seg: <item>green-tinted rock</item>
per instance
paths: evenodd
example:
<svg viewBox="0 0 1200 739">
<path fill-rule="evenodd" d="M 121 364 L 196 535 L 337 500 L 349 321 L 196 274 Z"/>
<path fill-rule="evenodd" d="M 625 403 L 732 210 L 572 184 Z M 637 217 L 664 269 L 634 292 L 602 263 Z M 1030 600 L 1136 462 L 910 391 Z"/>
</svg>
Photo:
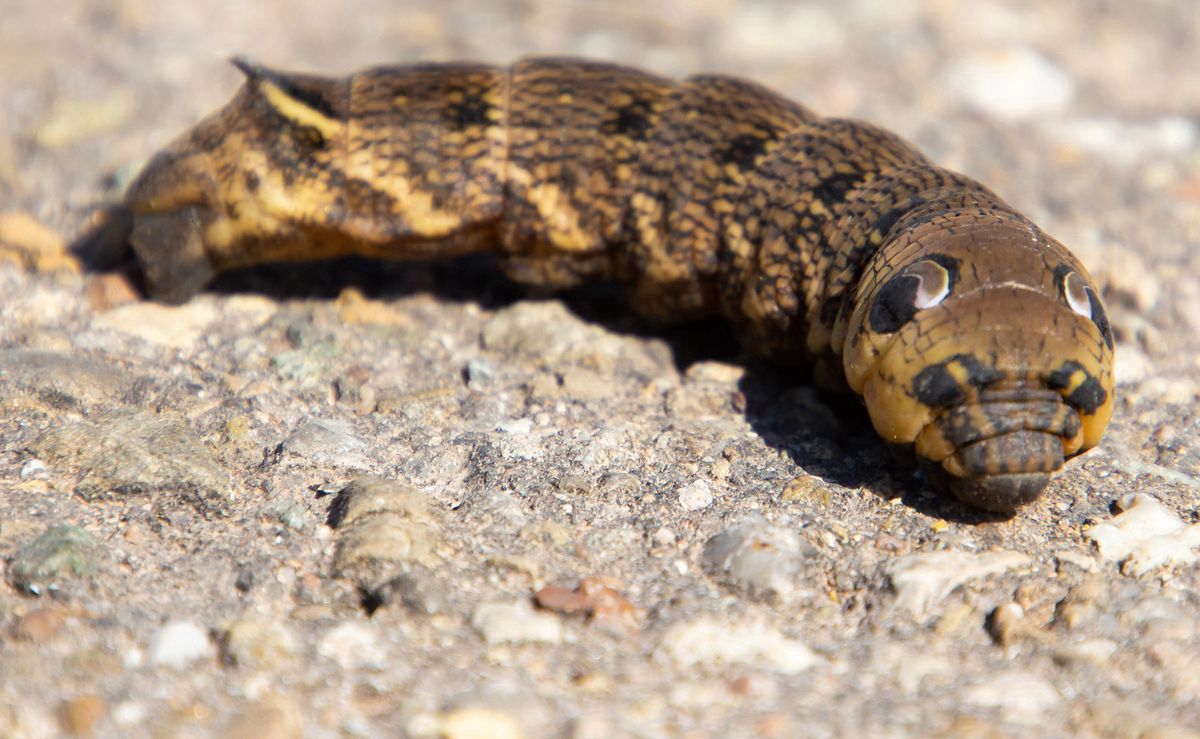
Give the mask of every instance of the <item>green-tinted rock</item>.
<svg viewBox="0 0 1200 739">
<path fill-rule="evenodd" d="M 97 573 L 104 553 L 100 543 L 88 532 L 78 527 L 66 525 L 50 528 L 40 536 L 17 551 L 7 569 L 7 578 L 14 587 L 39 595 L 49 591 L 64 589 L 70 582 L 90 579 Z"/>
</svg>

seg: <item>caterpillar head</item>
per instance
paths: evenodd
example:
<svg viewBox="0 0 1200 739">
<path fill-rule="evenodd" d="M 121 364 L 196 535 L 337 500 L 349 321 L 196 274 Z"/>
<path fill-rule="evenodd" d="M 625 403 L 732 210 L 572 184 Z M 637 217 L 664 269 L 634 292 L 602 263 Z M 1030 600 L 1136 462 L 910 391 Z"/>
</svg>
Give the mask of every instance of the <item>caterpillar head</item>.
<svg viewBox="0 0 1200 739">
<path fill-rule="evenodd" d="M 951 210 L 922 220 L 886 240 L 867 266 L 852 304 L 842 317 L 844 371 L 851 388 L 863 396 L 875 428 L 890 443 L 911 449 L 933 480 L 970 505 L 1006 513 L 1036 498 L 1065 460 L 1099 443 L 1113 409 L 1113 337 L 1098 291 L 1084 268 L 1066 249 L 1028 223 L 1010 216 Z"/>
</svg>

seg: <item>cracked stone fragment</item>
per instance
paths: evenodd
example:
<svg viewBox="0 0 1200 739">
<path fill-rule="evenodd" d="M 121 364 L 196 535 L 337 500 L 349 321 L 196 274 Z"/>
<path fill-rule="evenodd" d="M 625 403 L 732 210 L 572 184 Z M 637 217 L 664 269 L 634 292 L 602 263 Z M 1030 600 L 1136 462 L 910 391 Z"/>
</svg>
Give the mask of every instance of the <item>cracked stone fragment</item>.
<svg viewBox="0 0 1200 739">
<path fill-rule="evenodd" d="M 938 551 L 907 555 L 897 558 L 887 565 L 886 574 L 896 595 L 895 606 L 918 618 L 929 616 L 933 608 L 956 588 L 969 581 L 1005 572 L 1032 562 L 1028 555 L 1012 551 L 995 551 L 976 554 L 954 551 Z"/>
<path fill-rule="evenodd" d="M 675 624 L 668 629 L 662 638 L 658 652 L 685 671 L 700 667 L 718 670 L 732 666 L 743 667 L 786 675 L 798 674 L 821 663 L 823 659 L 801 642 L 785 636 L 773 627 L 760 623 L 747 622 L 730 624 L 706 617 L 689 622 Z"/>
<path fill-rule="evenodd" d="M 1187 525 L 1168 508 L 1151 496 L 1143 494 L 1122 497 L 1116 504 L 1122 511 L 1109 522 L 1098 524 L 1083 534 L 1095 543 L 1101 555 L 1107 560 L 1118 561 L 1125 575 L 1140 576 L 1163 567 L 1191 565 L 1200 559 L 1200 524 Z"/>
<path fill-rule="evenodd" d="M 77 477 L 74 491 L 87 500 L 115 499 L 128 496 L 176 494 L 202 513 L 226 514 L 233 497 L 228 477 L 207 449 L 185 423 L 178 419 L 133 408 L 124 408 L 48 430 L 34 440 L 31 448 L 40 458 L 53 465 L 74 470 Z"/>
<path fill-rule="evenodd" d="M 800 557 L 803 553 L 801 542 L 796 532 L 771 525 L 761 516 L 753 515 L 747 517 L 737 524 L 713 536 L 705 543 L 702 558 L 703 567 L 714 578 L 734 587 L 743 589 L 758 598 L 785 597 L 794 592 L 801 567 Z"/>
<path fill-rule="evenodd" d="M 330 513 L 330 523 L 339 531 L 334 561 L 334 575 L 354 581 L 378 606 L 389 600 L 381 590 L 388 583 L 416 570 L 435 569 L 442 561 L 435 551 L 438 541 L 439 515 L 419 489 L 395 481 L 373 476 L 358 477 L 341 490 Z"/>
</svg>

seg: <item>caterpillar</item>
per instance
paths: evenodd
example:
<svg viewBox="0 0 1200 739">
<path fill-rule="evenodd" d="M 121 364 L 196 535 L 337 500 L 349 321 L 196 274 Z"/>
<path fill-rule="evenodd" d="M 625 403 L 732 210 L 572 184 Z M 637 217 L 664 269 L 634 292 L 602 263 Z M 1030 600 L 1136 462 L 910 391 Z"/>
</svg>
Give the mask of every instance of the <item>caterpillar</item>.
<svg viewBox="0 0 1200 739">
<path fill-rule="evenodd" d="M 123 205 L 131 215 L 127 237 L 154 299 L 183 302 L 222 270 L 268 262 L 313 260 L 352 254 L 384 259 L 426 260 L 478 252 L 493 253 L 508 276 L 530 285 L 564 289 L 594 279 L 624 284 L 634 311 L 665 322 L 722 314 L 753 353 L 786 365 L 807 364 L 817 376 L 832 377 L 861 397 L 875 429 L 887 444 L 914 458 L 935 484 L 970 506 L 1008 513 L 1037 498 L 1066 459 L 1098 444 L 1110 419 L 1114 402 L 1113 335 L 1095 283 L 1073 254 L 979 182 L 933 164 L 902 138 L 865 122 L 821 117 L 759 85 L 726 76 L 700 75 L 677 82 L 619 65 L 571 58 L 533 58 L 505 67 L 468 63 L 381 66 L 338 78 L 275 71 L 238 56 L 233 62 L 247 78 L 233 100 L 154 156 L 129 187 Z"/>
</svg>

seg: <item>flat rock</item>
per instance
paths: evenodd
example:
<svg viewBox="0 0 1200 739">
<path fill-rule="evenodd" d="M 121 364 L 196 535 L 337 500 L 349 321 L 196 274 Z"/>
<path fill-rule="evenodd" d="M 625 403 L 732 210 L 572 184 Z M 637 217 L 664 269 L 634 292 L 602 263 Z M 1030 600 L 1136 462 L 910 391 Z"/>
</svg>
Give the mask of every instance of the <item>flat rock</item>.
<svg viewBox="0 0 1200 739">
<path fill-rule="evenodd" d="M 48 430 L 34 440 L 31 448 L 40 458 L 57 467 L 55 473 L 76 475 L 75 492 L 87 500 L 116 499 L 141 495 L 176 495 L 203 513 L 225 513 L 232 499 L 228 476 L 188 426 L 178 419 L 134 408 L 124 408 Z"/>
<path fill-rule="evenodd" d="M 901 556 L 887 564 L 885 570 L 896 596 L 895 606 L 918 618 L 928 616 L 936 605 L 959 586 L 970 581 L 1005 572 L 1029 564 L 1032 560 L 1027 554 L 1011 551 L 995 551 L 976 554 L 958 551 L 938 551 Z"/>
</svg>

